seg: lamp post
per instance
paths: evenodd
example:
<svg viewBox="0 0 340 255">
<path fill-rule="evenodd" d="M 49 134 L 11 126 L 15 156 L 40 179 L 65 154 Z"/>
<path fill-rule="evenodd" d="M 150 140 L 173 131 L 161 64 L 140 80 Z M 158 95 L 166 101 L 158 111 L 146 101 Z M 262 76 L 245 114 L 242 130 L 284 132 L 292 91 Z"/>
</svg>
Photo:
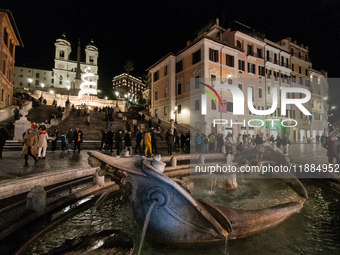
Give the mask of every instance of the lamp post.
<svg viewBox="0 0 340 255">
<path fill-rule="evenodd" d="M 42 90 L 41 93 L 41 98 L 43 94 L 43 89 L 45 85 L 44 83 L 41 83 Z"/>
<path fill-rule="evenodd" d="M 30 87 L 33 80 L 30 78 L 28 79 L 29 85 L 28 86 Z"/>
<path fill-rule="evenodd" d="M 118 98 L 119 94 L 116 90 L 115 94 L 118 100 L 119 96 Z"/>
<path fill-rule="evenodd" d="M 175 106 L 175 124 L 177 124 L 177 106 Z"/>
</svg>

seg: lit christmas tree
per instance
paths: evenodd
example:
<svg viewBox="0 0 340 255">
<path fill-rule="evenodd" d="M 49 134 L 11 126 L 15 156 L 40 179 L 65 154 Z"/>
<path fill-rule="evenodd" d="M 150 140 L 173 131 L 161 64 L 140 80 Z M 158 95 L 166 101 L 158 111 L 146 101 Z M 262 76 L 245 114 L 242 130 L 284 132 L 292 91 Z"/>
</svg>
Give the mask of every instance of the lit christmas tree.
<svg viewBox="0 0 340 255">
<path fill-rule="evenodd" d="M 78 96 L 79 100 L 81 100 L 84 102 L 89 102 L 89 99 L 90 95 L 97 95 L 97 85 L 96 81 L 91 81 L 91 77 L 95 76 L 95 74 L 90 72 L 91 68 L 89 67 L 88 67 L 83 71 L 85 71 L 81 76 L 81 80 L 83 81 L 80 86 L 80 90 Z"/>
</svg>

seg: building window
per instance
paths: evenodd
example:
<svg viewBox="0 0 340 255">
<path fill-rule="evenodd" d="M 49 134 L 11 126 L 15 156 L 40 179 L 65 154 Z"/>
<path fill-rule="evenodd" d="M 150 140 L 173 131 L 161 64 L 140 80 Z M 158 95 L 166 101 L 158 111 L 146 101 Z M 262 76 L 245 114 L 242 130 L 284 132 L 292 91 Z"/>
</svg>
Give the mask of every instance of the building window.
<svg viewBox="0 0 340 255">
<path fill-rule="evenodd" d="M 314 107 L 314 99 L 312 98 L 311 101 L 311 105 L 313 109 Z"/>
<path fill-rule="evenodd" d="M 39 84 L 39 80 L 35 80 L 35 85 L 38 86 Z"/>
<path fill-rule="evenodd" d="M 211 110 L 216 110 L 216 105 L 214 100 L 212 98 L 211 100 Z"/>
<path fill-rule="evenodd" d="M 259 88 L 259 98 L 262 98 L 262 88 Z"/>
<path fill-rule="evenodd" d="M 232 67 L 234 67 L 234 56 L 226 54 L 226 65 Z"/>
<path fill-rule="evenodd" d="M 158 100 L 158 91 L 155 91 L 155 100 Z"/>
<path fill-rule="evenodd" d="M 1 100 L 3 103 L 4 99 L 4 89 L 2 89 Z"/>
<path fill-rule="evenodd" d="M 39 73 L 36 73 L 36 78 L 39 78 Z"/>
<path fill-rule="evenodd" d="M 14 46 L 11 40 L 10 41 L 10 46 L 9 50 L 11 55 L 13 56 L 14 50 Z"/>
<path fill-rule="evenodd" d="M 312 112 L 312 118 L 311 116 L 312 120 L 315 120 L 315 112 Z"/>
<path fill-rule="evenodd" d="M 299 67 L 299 73 L 301 74 L 302 73 L 302 69 L 300 65 Z"/>
<path fill-rule="evenodd" d="M 274 63 L 277 64 L 278 64 L 277 53 L 274 53 Z"/>
<path fill-rule="evenodd" d="M 296 111 L 294 110 L 292 110 L 292 118 L 295 119 L 296 117 Z"/>
<path fill-rule="evenodd" d="M 177 86 L 177 95 L 181 95 L 182 93 L 182 85 L 180 82 Z"/>
<path fill-rule="evenodd" d="M 250 87 L 252 91 L 252 102 L 256 101 L 255 100 L 255 95 L 254 88 L 255 87 L 251 86 Z"/>
<path fill-rule="evenodd" d="M 178 105 L 178 114 L 181 114 L 181 105 Z"/>
<path fill-rule="evenodd" d="M 3 39 L 6 46 L 8 47 L 8 33 L 5 27 L 4 29 L 4 35 Z"/>
<path fill-rule="evenodd" d="M 54 84 L 54 78 L 52 78 L 51 81 L 52 84 Z"/>
<path fill-rule="evenodd" d="M 281 66 L 284 66 L 285 65 L 284 60 L 284 56 L 281 56 Z"/>
<path fill-rule="evenodd" d="M 293 64 L 290 66 L 292 67 L 292 71 L 295 71 L 295 65 Z"/>
<path fill-rule="evenodd" d="M 154 81 L 155 83 L 158 79 L 159 80 L 159 70 L 155 72 L 154 75 Z"/>
<path fill-rule="evenodd" d="M 94 63 L 94 59 L 93 56 L 90 56 L 89 59 L 90 63 Z"/>
<path fill-rule="evenodd" d="M 323 120 L 323 116 L 321 112 L 319 115 L 319 120 L 322 121 Z"/>
<path fill-rule="evenodd" d="M 62 85 L 62 81 L 59 81 L 59 85 Z"/>
<path fill-rule="evenodd" d="M 20 84 L 21 87 L 23 85 L 21 81 Z"/>
<path fill-rule="evenodd" d="M 237 48 L 242 49 L 242 46 L 241 41 L 237 40 L 237 45 L 236 43 Z"/>
<path fill-rule="evenodd" d="M 168 114 L 168 110 L 166 105 L 164 108 L 164 116 L 167 116 Z"/>
<path fill-rule="evenodd" d="M 218 52 L 219 54 L 218 50 L 215 50 L 210 48 L 209 51 L 209 59 L 214 62 L 218 62 Z"/>
<path fill-rule="evenodd" d="M 201 61 L 201 49 L 200 49 L 192 54 L 192 64 L 195 64 Z"/>
<path fill-rule="evenodd" d="M 255 64 L 251 63 L 248 63 L 248 73 L 256 74 L 255 73 Z"/>
<path fill-rule="evenodd" d="M 199 76 L 196 76 L 195 79 L 195 89 L 199 88 Z"/>
<path fill-rule="evenodd" d="M 227 80 L 227 84 L 229 85 L 233 85 L 233 79 L 229 78 Z"/>
<path fill-rule="evenodd" d="M 302 85 L 303 85 L 303 78 L 301 76 L 299 79 L 299 84 Z"/>
<path fill-rule="evenodd" d="M 292 77 L 292 82 L 296 83 L 296 76 L 294 75 L 290 76 Z"/>
<path fill-rule="evenodd" d="M 245 71 L 245 62 L 243 60 L 239 59 L 238 62 L 238 69 L 242 71 Z"/>
<path fill-rule="evenodd" d="M 259 76 L 265 76 L 265 68 L 262 66 L 258 66 L 258 72 Z"/>
<path fill-rule="evenodd" d="M 262 58 L 262 49 L 261 48 L 257 48 L 257 56 L 258 58 Z"/>
<path fill-rule="evenodd" d="M 239 83 L 238 86 L 238 87 L 242 92 L 243 90 L 243 85 Z"/>
<path fill-rule="evenodd" d="M 233 112 L 233 102 L 227 102 L 227 111 L 229 112 Z"/>
<path fill-rule="evenodd" d="M 216 80 L 216 75 L 211 75 L 211 86 L 215 86 Z"/>
<path fill-rule="evenodd" d="M 197 100 L 195 102 L 195 111 L 200 110 L 200 102 L 201 101 Z"/>
<path fill-rule="evenodd" d="M 266 61 L 271 61 L 270 55 L 270 51 L 268 49 L 266 52 Z"/>
<path fill-rule="evenodd" d="M 176 63 L 176 73 L 177 73 L 183 70 L 183 64 L 182 60 Z"/>
<path fill-rule="evenodd" d="M 308 69 L 306 67 L 305 71 L 305 75 L 308 76 Z"/>
<path fill-rule="evenodd" d="M 165 66 L 164 69 L 164 76 L 168 75 L 167 74 L 167 69 L 168 71 L 167 66 Z"/>
<path fill-rule="evenodd" d="M 168 86 L 164 86 L 164 98 L 168 97 Z"/>
<path fill-rule="evenodd" d="M 189 92 L 190 90 L 190 83 L 186 83 L 188 84 L 185 84 L 185 92 Z"/>
<path fill-rule="evenodd" d="M 64 59 L 64 55 L 65 55 L 64 51 L 60 51 L 59 54 L 60 59 Z"/>
</svg>

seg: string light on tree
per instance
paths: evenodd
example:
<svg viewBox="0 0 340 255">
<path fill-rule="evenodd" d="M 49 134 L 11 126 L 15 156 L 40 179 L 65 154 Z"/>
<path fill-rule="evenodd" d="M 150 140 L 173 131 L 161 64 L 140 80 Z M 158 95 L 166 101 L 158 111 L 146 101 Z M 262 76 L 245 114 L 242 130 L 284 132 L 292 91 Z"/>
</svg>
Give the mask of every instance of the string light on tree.
<svg viewBox="0 0 340 255">
<path fill-rule="evenodd" d="M 92 67 L 87 67 L 84 71 L 86 72 L 81 75 L 81 80 L 83 81 L 80 86 L 80 90 L 78 96 L 79 98 L 83 98 L 85 102 L 86 97 L 88 99 L 90 95 L 97 95 L 97 85 L 95 81 L 91 81 L 91 77 L 95 76 L 95 74 L 90 72 L 91 68 Z"/>
</svg>

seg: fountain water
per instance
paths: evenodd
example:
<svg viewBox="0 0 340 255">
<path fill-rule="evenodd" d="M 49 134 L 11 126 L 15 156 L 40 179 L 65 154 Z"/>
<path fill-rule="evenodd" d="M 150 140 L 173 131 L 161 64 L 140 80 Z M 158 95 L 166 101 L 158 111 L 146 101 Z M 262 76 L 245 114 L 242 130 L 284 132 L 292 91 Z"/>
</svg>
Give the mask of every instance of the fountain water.
<svg viewBox="0 0 340 255">
<path fill-rule="evenodd" d="M 148 225 L 150 219 L 151 213 L 157 201 L 155 200 L 154 200 L 149 209 L 145 219 L 142 233 L 141 238 L 141 240 L 139 248 L 138 255 L 142 254 L 141 253 L 142 248 L 144 241 L 145 236 Z"/>
</svg>

